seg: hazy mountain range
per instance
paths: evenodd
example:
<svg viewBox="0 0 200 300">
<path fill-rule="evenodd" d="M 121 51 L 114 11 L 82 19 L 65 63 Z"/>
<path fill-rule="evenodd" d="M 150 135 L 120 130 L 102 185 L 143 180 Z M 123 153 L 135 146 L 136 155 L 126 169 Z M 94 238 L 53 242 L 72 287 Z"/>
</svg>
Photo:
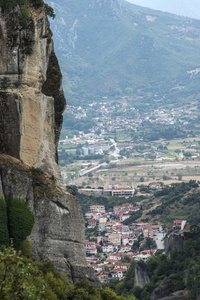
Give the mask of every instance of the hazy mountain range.
<svg viewBox="0 0 200 300">
<path fill-rule="evenodd" d="M 115 97 L 123 95 L 128 95 L 144 104 L 153 101 L 161 101 L 173 103 L 177 101 L 181 102 L 194 100 L 199 97 L 200 87 L 199 83 L 200 67 L 200 21 L 174 15 L 137 6 L 121 0 L 55 0 L 47 2 L 54 7 L 56 14 L 55 20 L 50 22 L 53 31 L 56 51 L 64 76 L 63 85 L 68 103 L 80 99 L 102 99 L 102 97 Z"/>
<path fill-rule="evenodd" d="M 183 16 L 188 16 L 188 17 L 200 19 L 200 0 L 127 0 L 128 2 L 142 6 L 147 7 L 154 9 L 172 13 Z"/>
</svg>

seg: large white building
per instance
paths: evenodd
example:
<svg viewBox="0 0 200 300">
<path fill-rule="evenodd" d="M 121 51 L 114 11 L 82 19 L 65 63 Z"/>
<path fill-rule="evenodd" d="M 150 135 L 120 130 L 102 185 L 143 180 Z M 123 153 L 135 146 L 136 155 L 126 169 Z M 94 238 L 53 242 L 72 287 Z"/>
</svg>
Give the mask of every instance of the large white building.
<svg viewBox="0 0 200 300">
<path fill-rule="evenodd" d="M 114 189 L 104 189 L 104 192 L 102 192 L 106 195 L 110 195 L 114 197 L 123 197 L 127 198 L 135 196 L 134 195 L 135 189 L 133 188 L 116 188 Z"/>
</svg>

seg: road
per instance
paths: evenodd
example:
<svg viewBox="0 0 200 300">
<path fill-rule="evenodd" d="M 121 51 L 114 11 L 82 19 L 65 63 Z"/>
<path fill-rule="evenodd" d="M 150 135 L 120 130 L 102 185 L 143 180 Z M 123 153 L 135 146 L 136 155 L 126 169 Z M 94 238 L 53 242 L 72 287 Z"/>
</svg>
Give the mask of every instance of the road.
<svg viewBox="0 0 200 300">
<path fill-rule="evenodd" d="M 115 157 L 121 156 L 119 154 L 120 151 L 118 147 L 117 148 L 117 144 L 114 139 L 110 139 L 110 140 L 112 144 L 113 147 L 114 145 L 115 149 L 112 153 L 111 151 L 111 155 Z"/>
<path fill-rule="evenodd" d="M 102 166 L 105 166 L 110 164 L 108 163 L 101 163 L 103 164 L 99 164 L 94 167 L 93 167 L 88 170 L 82 170 L 79 172 L 79 176 L 83 176 L 89 173 L 97 170 Z M 117 146 L 117 144 L 114 139 L 110 139 L 110 140 L 112 144 L 110 147 L 114 146 L 115 148 L 116 149 L 112 152 L 109 153 L 114 157 L 118 158 L 120 156 L 119 154 L 120 150 Z M 113 163 L 119 161 L 117 160 L 114 160 L 110 161 L 110 163 Z M 123 159 L 126 159 L 124 156 Z"/>
<path fill-rule="evenodd" d="M 156 239 L 155 240 L 157 245 L 157 249 L 159 249 L 163 250 L 164 248 L 164 243 L 163 239 L 165 235 L 165 233 L 159 233 L 156 235 Z"/>
<path fill-rule="evenodd" d="M 87 170 L 81 171 L 79 172 L 79 176 L 82 176 L 94 171 L 98 170 L 101 166 L 103 166 L 107 165 L 107 163 L 103 163 L 101 164 L 100 164 Z"/>
</svg>

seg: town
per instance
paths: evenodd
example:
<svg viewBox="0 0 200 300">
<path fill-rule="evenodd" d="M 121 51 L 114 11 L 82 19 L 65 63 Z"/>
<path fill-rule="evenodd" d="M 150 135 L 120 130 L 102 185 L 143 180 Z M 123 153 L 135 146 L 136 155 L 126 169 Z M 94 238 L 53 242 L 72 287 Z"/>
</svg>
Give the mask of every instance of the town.
<svg viewBox="0 0 200 300">
<path fill-rule="evenodd" d="M 126 225 L 122 223 L 130 217 L 130 213 L 136 212 L 140 210 L 140 203 L 136 203 L 136 206 L 128 202 L 118 206 L 114 206 L 112 211 L 106 212 L 104 205 L 90 205 L 90 211 L 85 213 L 87 230 L 96 228 L 97 236 L 90 235 L 90 239 L 85 240 L 85 250 L 88 263 L 95 269 L 97 276 L 101 282 L 108 282 L 109 280 L 114 278 L 123 279 L 129 267 L 132 260 L 137 261 L 141 260 L 146 261 L 159 249 L 164 250 L 164 241 L 165 233 L 163 223 L 156 224 L 152 224 L 145 222 L 137 222 Z M 187 222 L 184 220 L 175 220 L 173 224 L 173 230 L 176 232 L 185 228 Z"/>
<path fill-rule="evenodd" d="M 139 182 L 143 176 L 147 181 L 168 179 L 177 180 L 183 176 L 190 176 L 190 173 L 199 175 L 200 171 L 199 166 L 200 144 L 198 122 L 199 108 L 198 103 L 194 102 L 189 105 L 185 105 L 180 108 L 169 106 L 160 110 L 148 106 L 148 110 L 135 108 L 130 104 L 132 103 L 123 97 L 120 101 L 108 101 L 107 99 L 94 103 L 86 104 L 78 107 L 72 106 L 68 106 L 65 112 L 64 126 L 58 150 L 60 165 L 65 184 L 74 184 L 78 186 L 105 186 L 105 176 L 109 177 L 109 181 L 118 174 L 119 168 L 123 176 L 120 180 L 124 186 L 128 186 L 133 185 L 128 178 L 124 175 L 131 172 L 125 168 L 125 165 L 132 166 L 134 177 L 134 182 Z M 138 170 L 140 164 L 147 164 L 147 167 Z M 90 175 L 95 173 L 100 180 L 98 181 Z M 189 172 L 189 166 L 197 168 Z M 170 161 L 170 164 L 164 167 L 164 163 Z M 155 162 L 163 166 L 155 166 Z M 185 163 L 190 160 L 189 164 Z M 151 161 L 153 164 L 150 168 Z M 192 178 L 184 178 L 187 180 Z M 153 170 L 156 168 L 160 170 Z"/>
</svg>

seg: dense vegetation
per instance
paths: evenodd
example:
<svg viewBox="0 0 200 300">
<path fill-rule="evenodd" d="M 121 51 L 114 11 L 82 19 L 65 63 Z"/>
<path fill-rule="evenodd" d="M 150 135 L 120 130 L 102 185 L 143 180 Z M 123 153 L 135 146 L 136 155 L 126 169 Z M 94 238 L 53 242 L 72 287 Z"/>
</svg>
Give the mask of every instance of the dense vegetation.
<svg viewBox="0 0 200 300">
<path fill-rule="evenodd" d="M 14 8 L 14 7 L 18 5 L 18 6 L 23 8 L 22 11 L 23 17 L 25 18 L 29 17 L 29 11 L 26 6 L 27 0 L 0 0 L 0 5 L 3 9 L 4 10 L 10 10 Z M 53 8 L 46 3 L 45 4 L 43 0 L 31 0 L 32 5 L 37 8 L 44 5 L 45 10 L 48 16 L 49 16 L 54 19 L 55 18 L 55 14 Z"/>
<path fill-rule="evenodd" d="M 172 224 L 175 219 L 183 219 L 187 220 L 191 224 L 196 224 L 200 223 L 200 217 L 198 212 L 199 210 L 199 206 L 200 192 L 198 182 L 191 180 L 187 183 L 184 182 L 172 184 L 171 186 L 165 186 L 162 190 L 154 192 L 154 196 L 157 200 L 158 206 L 154 209 L 150 211 L 146 214 L 157 219 L 165 223 L 168 228 L 171 228 Z"/>
<path fill-rule="evenodd" d="M 187 132 L 181 129 L 181 126 L 168 125 L 160 124 L 152 124 L 152 123 L 148 121 L 149 122 L 143 122 L 142 126 L 141 126 L 136 134 L 135 132 L 131 133 L 131 135 L 134 140 L 137 140 L 139 138 L 143 138 L 144 141 L 154 141 L 160 139 L 164 139 L 169 140 L 179 138 L 186 138 L 187 136 Z"/>
<path fill-rule="evenodd" d="M 168 293 L 171 293 L 180 290 L 189 289 L 188 300 L 195 300 L 197 290 L 200 286 L 200 258 L 199 254 L 200 248 L 200 228 L 195 225 L 190 227 L 192 232 L 193 232 L 193 236 L 187 240 L 184 241 L 184 250 L 179 250 L 175 249 L 168 258 L 163 254 L 158 254 L 150 258 L 146 264 L 147 264 L 150 269 L 151 273 L 151 283 L 144 285 L 146 286 L 142 289 L 138 287 L 134 287 L 134 277 L 135 263 L 133 262 L 127 273 L 125 277 L 122 281 L 112 280 L 108 285 L 118 293 L 126 295 L 131 294 L 135 295 L 139 300 L 150 300 L 150 295 L 155 288 L 160 284 L 163 279 L 168 278 L 171 280 L 171 288 Z"/>
<path fill-rule="evenodd" d="M 110 288 L 100 289 L 91 286 L 87 280 L 84 280 L 73 285 L 69 281 L 66 274 L 61 274 L 56 271 L 52 262 L 43 262 L 22 256 L 13 248 L 2 248 L 0 251 L 0 299 L 31 300 L 41 300 L 45 299 L 52 300 L 94 300 L 125 300 L 125 298 L 121 296 L 117 296 Z M 135 300 L 134 296 L 129 298 L 129 300 Z"/>
<path fill-rule="evenodd" d="M 16 249 L 19 249 L 22 243 L 26 238 L 30 234 L 34 224 L 34 216 L 32 212 L 28 208 L 26 204 L 23 199 L 10 198 L 6 201 L 1 195 L 0 197 L 0 245 L 4 245 L 8 246 L 10 243 L 10 239 L 12 240 L 14 245 Z"/>
<path fill-rule="evenodd" d="M 93 121 L 90 117 L 86 118 L 79 119 L 75 118 L 73 114 L 67 113 L 65 113 L 63 123 L 63 127 L 68 129 L 69 130 L 75 130 L 82 131 L 86 133 L 90 132 L 88 130 L 96 125 L 95 121 Z"/>
</svg>

